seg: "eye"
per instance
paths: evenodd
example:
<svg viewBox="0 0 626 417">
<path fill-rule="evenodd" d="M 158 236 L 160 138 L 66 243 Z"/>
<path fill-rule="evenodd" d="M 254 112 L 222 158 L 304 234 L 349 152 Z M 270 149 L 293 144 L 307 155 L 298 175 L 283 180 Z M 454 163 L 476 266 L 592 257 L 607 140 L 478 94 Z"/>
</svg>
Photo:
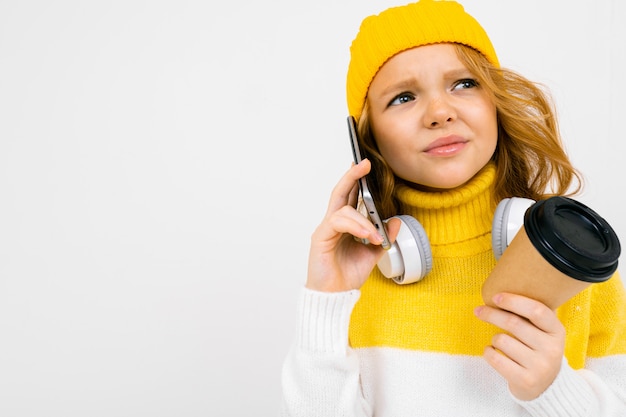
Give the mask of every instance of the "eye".
<svg viewBox="0 0 626 417">
<path fill-rule="evenodd" d="M 388 105 L 389 106 L 397 106 L 414 100 L 415 96 L 412 94 L 405 92 L 398 95 L 392 99 Z"/>
<path fill-rule="evenodd" d="M 476 79 L 461 79 L 456 82 L 453 86 L 453 90 L 462 89 L 468 89 L 477 87 L 479 85 Z"/>
</svg>

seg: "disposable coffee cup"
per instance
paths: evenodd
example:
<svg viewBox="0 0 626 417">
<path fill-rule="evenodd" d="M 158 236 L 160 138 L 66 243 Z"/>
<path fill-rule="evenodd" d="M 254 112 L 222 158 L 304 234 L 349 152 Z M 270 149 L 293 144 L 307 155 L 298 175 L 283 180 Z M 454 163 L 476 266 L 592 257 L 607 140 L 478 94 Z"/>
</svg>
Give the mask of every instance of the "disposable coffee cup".
<svg viewBox="0 0 626 417">
<path fill-rule="evenodd" d="M 492 299 L 495 294 L 505 292 L 523 295 L 541 302 L 554 310 L 578 293 L 592 284 L 606 281 L 613 275 L 617 268 L 621 249 L 618 237 L 609 224 L 593 210 L 581 203 L 567 197 L 555 196 L 535 203 L 527 209 L 524 215 L 524 224 L 503 253 L 492 272 L 483 284 L 482 295 L 484 302 L 488 305 L 494 305 Z"/>
</svg>

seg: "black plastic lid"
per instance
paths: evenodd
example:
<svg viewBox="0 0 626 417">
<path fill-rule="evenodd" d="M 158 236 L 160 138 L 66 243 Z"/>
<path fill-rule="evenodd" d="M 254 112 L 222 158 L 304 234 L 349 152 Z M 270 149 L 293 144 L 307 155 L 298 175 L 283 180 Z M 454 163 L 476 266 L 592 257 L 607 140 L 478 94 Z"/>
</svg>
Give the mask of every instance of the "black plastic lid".
<svg viewBox="0 0 626 417">
<path fill-rule="evenodd" d="M 609 224 L 593 210 L 581 203 L 566 197 L 556 196 L 547 199 L 538 201 L 526 211 L 524 219 L 524 226 L 529 239 L 538 251 L 550 264 L 562 272 L 576 279 L 593 283 L 606 281 L 616 271 L 621 250 L 619 239 Z"/>
</svg>

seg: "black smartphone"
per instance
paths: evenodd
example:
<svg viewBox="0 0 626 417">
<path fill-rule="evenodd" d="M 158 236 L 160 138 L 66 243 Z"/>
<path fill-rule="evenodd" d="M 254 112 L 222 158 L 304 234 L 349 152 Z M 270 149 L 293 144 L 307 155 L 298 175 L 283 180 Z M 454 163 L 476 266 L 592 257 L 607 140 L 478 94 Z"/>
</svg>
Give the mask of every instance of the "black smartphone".
<svg viewBox="0 0 626 417">
<path fill-rule="evenodd" d="M 369 187 L 366 176 L 358 180 L 360 194 L 370 219 L 383 239 L 381 246 L 385 249 L 389 249 L 391 246 L 384 223 L 380 217 Z M 363 158 L 359 145 L 355 118 L 348 115 L 348 126 L 352 151 L 355 164 L 358 164 Z"/>
</svg>

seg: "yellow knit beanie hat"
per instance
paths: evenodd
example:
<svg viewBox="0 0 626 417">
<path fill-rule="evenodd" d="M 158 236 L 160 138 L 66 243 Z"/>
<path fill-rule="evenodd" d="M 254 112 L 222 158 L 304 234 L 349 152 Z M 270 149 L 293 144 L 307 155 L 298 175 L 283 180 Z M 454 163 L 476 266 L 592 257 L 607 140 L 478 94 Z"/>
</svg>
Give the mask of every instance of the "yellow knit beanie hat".
<svg viewBox="0 0 626 417">
<path fill-rule="evenodd" d="M 370 16 L 364 19 L 359 31 L 350 48 L 351 56 L 347 77 L 347 99 L 349 114 L 359 120 L 370 84 L 380 68 L 387 60 L 398 53 L 411 48 L 429 44 L 448 42 L 464 44 L 479 51 L 495 66 L 499 67 L 498 59 L 492 44 L 483 28 L 473 17 L 466 13 L 462 5 L 454 1 L 438 0 L 423 0 L 406 5 L 390 8 L 377 15 Z"/>
</svg>

